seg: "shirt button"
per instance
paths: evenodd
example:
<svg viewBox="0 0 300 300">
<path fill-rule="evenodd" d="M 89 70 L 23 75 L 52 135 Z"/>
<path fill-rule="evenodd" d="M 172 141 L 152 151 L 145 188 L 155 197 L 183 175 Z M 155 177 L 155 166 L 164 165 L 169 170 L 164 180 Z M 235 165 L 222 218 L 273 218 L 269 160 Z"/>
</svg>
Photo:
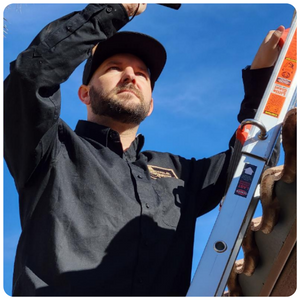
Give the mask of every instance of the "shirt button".
<svg viewBox="0 0 300 300">
<path fill-rule="evenodd" d="M 110 131 L 109 136 L 110 134 L 110 138 L 115 139 L 119 138 L 118 137 L 118 133 L 114 132 L 115 131 Z"/>
<path fill-rule="evenodd" d="M 143 179 L 143 176 L 141 175 L 136 176 L 140 179 Z"/>
<path fill-rule="evenodd" d="M 111 13 L 113 9 L 111 6 L 108 6 L 106 9 L 107 14 L 108 13 Z"/>
<path fill-rule="evenodd" d="M 150 208 L 150 205 L 147 203 L 145 204 L 146 208 Z"/>
</svg>

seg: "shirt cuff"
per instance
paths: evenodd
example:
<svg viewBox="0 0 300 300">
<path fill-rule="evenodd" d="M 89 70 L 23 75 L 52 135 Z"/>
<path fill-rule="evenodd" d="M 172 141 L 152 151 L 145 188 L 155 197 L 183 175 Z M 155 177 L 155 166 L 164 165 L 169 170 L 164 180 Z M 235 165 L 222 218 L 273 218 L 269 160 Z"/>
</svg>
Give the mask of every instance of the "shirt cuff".
<svg viewBox="0 0 300 300">
<path fill-rule="evenodd" d="M 257 69 L 250 69 L 250 66 L 247 66 L 246 68 L 242 70 L 242 76 L 244 84 L 245 95 L 252 97 L 256 97 L 260 98 L 262 97 L 267 86 L 271 75 L 274 69 L 274 67 L 265 68 Z"/>
</svg>

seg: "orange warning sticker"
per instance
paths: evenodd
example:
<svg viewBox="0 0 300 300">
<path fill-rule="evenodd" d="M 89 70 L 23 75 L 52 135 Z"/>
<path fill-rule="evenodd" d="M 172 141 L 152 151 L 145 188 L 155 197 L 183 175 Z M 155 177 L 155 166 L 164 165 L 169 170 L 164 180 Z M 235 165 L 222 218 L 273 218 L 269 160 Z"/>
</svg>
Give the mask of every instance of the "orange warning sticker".
<svg viewBox="0 0 300 300">
<path fill-rule="evenodd" d="M 291 84 L 296 72 L 296 62 L 287 58 L 286 58 L 280 71 L 277 78 L 276 82 L 281 84 L 287 87 L 290 87 Z"/>
<path fill-rule="evenodd" d="M 264 110 L 265 114 L 278 118 L 283 106 L 288 92 L 293 80 L 296 73 L 297 65 L 297 29 L 294 34 L 293 38 L 288 49 L 284 60 L 282 64 L 276 80 L 276 82 L 272 92 L 271 92 L 268 100 Z"/>
<path fill-rule="evenodd" d="M 286 97 L 287 93 L 289 89 L 286 87 L 280 85 L 276 85 L 276 83 L 273 90 L 273 94 L 274 93 L 281 96 Z"/>
<path fill-rule="evenodd" d="M 285 97 L 272 93 L 270 95 L 264 111 L 265 114 L 278 118 L 282 108 L 285 101 Z"/>
</svg>

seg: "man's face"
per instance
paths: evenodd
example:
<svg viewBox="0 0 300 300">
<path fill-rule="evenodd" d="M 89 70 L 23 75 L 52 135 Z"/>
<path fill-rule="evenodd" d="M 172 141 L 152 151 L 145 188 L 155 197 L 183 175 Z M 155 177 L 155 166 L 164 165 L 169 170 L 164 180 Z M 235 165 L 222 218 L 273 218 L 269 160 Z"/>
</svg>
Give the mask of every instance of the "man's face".
<svg viewBox="0 0 300 300">
<path fill-rule="evenodd" d="M 129 54 L 118 54 L 109 58 L 103 62 L 94 74 L 90 82 L 90 101 L 92 112 L 96 115 L 108 116 L 122 123 L 138 125 L 152 112 L 153 105 L 151 84 L 149 71 L 144 63 L 136 56 Z"/>
</svg>

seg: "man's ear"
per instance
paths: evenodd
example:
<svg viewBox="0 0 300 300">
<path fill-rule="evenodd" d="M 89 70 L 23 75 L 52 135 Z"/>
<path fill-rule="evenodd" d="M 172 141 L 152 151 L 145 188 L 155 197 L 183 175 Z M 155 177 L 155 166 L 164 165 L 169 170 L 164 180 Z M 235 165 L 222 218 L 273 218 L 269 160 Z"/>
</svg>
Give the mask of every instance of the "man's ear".
<svg viewBox="0 0 300 300">
<path fill-rule="evenodd" d="M 150 107 L 147 117 L 150 116 L 153 111 L 154 107 L 154 103 L 153 98 L 151 98 Z"/>
<path fill-rule="evenodd" d="M 84 104 L 89 105 L 90 105 L 89 87 L 90 86 L 85 85 L 81 85 L 78 90 L 78 95 L 80 99 Z"/>
</svg>

